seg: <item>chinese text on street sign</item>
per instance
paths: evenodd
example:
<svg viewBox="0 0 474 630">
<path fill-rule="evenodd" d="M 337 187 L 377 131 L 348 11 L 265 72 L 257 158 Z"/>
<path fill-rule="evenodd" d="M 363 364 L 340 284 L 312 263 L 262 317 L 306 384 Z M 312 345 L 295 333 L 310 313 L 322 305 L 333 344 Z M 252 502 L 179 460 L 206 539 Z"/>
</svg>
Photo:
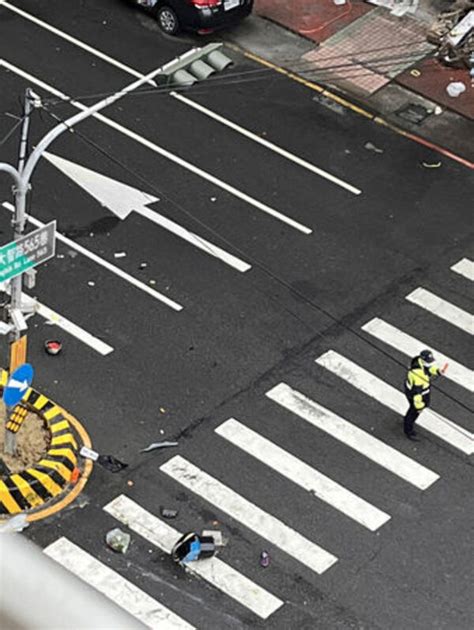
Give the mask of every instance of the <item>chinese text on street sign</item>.
<svg viewBox="0 0 474 630">
<path fill-rule="evenodd" d="M 0 248 L 0 282 L 10 279 L 40 264 L 53 257 L 55 253 L 56 220 L 51 222 L 31 232 L 15 241 L 9 243 Z"/>
</svg>

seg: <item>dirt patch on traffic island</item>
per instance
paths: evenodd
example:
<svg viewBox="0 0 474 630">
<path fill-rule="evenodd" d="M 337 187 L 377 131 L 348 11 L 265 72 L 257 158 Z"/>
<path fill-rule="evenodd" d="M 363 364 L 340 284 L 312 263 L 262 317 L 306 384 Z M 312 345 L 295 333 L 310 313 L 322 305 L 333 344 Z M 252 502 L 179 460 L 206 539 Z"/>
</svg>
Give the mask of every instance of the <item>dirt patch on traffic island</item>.
<svg viewBox="0 0 474 630">
<path fill-rule="evenodd" d="M 50 433 L 46 426 L 45 421 L 36 414 L 29 411 L 28 412 L 19 430 L 16 434 L 17 440 L 17 452 L 15 456 L 4 454 L 5 425 L 5 408 L 2 402 L 0 405 L 0 458 L 8 468 L 11 473 L 16 473 L 33 466 L 39 462 L 48 450 L 50 442 Z M 0 479 L 2 474 L 0 470 Z"/>
</svg>

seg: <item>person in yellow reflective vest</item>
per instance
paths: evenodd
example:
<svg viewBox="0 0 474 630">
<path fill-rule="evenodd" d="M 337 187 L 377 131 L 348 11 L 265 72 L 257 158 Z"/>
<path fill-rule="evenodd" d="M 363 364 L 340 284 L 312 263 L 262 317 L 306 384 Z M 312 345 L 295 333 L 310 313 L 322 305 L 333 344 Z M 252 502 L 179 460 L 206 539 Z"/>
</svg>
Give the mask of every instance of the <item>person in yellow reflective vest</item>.
<svg viewBox="0 0 474 630">
<path fill-rule="evenodd" d="M 423 409 L 429 407 L 430 403 L 430 388 L 431 380 L 444 373 L 447 367 L 447 364 L 441 369 L 434 365 L 434 357 L 430 350 L 424 349 L 418 355 L 412 359 L 404 385 L 405 393 L 409 403 L 409 407 L 404 419 L 404 432 L 407 437 L 412 440 L 416 439 L 416 432 L 414 429 L 414 424 Z"/>
</svg>

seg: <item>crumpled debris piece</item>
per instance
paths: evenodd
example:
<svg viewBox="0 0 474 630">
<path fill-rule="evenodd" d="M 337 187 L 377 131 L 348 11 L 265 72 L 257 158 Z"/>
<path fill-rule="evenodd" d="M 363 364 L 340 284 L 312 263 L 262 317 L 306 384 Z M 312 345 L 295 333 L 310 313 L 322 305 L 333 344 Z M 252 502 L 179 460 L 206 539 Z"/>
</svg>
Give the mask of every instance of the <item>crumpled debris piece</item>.
<svg viewBox="0 0 474 630">
<path fill-rule="evenodd" d="M 96 462 L 106 469 L 113 473 L 118 472 L 128 467 L 128 464 L 122 462 L 110 455 L 99 455 Z"/>
<path fill-rule="evenodd" d="M 126 553 L 128 549 L 130 544 L 131 538 L 130 534 L 124 532 L 118 528 L 116 528 L 109 531 L 106 535 L 106 542 L 109 547 L 115 551 L 122 554 Z"/>
<path fill-rule="evenodd" d="M 260 557 L 260 564 L 263 568 L 267 568 L 270 564 L 271 558 L 270 560 L 270 556 L 267 551 L 262 551 Z"/>
<path fill-rule="evenodd" d="M 372 151 L 376 153 L 383 153 L 384 151 L 384 150 L 377 147 L 372 143 L 371 142 L 367 142 L 364 146 L 365 149 Z"/>
<path fill-rule="evenodd" d="M 85 446 L 83 446 L 80 450 L 79 454 L 83 457 L 89 459 L 93 461 L 97 461 L 99 457 L 99 453 Z"/>
<path fill-rule="evenodd" d="M 118 252 L 115 252 L 114 254 L 114 258 L 122 258 L 127 256 L 126 252 L 122 251 Z"/>
<path fill-rule="evenodd" d="M 139 452 L 147 452 L 155 450 L 161 448 L 172 447 L 174 447 L 178 446 L 178 442 L 165 441 L 163 442 L 151 443 L 149 446 L 144 449 L 143 449 Z"/>
<path fill-rule="evenodd" d="M 437 168 L 441 167 L 442 163 L 441 161 L 430 163 L 423 161 L 422 164 L 423 167 L 428 168 Z"/>
<path fill-rule="evenodd" d="M 166 508 L 160 506 L 160 513 L 164 518 L 171 519 L 176 518 L 178 514 L 178 510 Z"/>
</svg>

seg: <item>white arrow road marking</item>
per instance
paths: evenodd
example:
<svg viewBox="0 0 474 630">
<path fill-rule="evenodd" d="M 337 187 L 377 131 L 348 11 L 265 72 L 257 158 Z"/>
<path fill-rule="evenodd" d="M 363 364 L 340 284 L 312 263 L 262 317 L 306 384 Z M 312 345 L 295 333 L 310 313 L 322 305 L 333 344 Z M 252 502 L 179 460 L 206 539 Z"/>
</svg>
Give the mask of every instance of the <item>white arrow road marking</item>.
<svg viewBox="0 0 474 630">
<path fill-rule="evenodd" d="M 456 326 L 471 335 L 474 335 L 474 316 L 455 305 L 454 305 L 431 292 L 421 287 L 419 287 L 405 297 L 407 300 L 428 311 L 440 318 Z"/>
<path fill-rule="evenodd" d="M 73 543 L 63 536 L 44 549 L 44 553 L 131 614 L 148 628 L 158 630 L 194 630 L 194 627 L 156 600 L 78 546 Z M 92 619 L 91 628 L 95 625 Z M 104 627 L 101 623 L 99 627 Z"/>
<path fill-rule="evenodd" d="M 471 259 L 464 258 L 450 268 L 450 269 L 461 275 L 474 282 L 474 263 Z"/>
<path fill-rule="evenodd" d="M 96 112 L 92 117 L 132 139 L 156 153 L 218 187 L 239 199 L 299 231 L 307 235 L 312 233 L 311 229 L 247 194 L 178 156 L 141 136 L 128 128 Z M 67 101 L 73 106 L 83 111 L 89 108 L 73 100 L 65 94 L 59 91 L 2 58 L 0 65 L 32 82 L 62 99 Z"/>
<path fill-rule="evenodd" d="M 227 119 L 180 94 L 173 92 L 169 95 L 181 101 L 187 105 L 195 109 L 254 141 L 323 178 L 357 195 L 361 194 L 361 190 L 339 178 L 269 141 Z M 57 36 L 71 43 L 106 62 L 137 78 L 144 78 L 143 74 L 83 42 L 65 32 L 10 4 L 4 0 L 0 0 L 0 4 L 24 18 L 53 33 Z M 157 86 L 155 80 L 150 80 L 151 85 Z"/>
<path fill-rule="evenodd" d="M 183 309 L 182 305 L 153 289 L 116 266 L 103 259 L 99 256 L 56 231 L 56 238 L 67 245 L 71 248 L 76 250 L 82 254 L 126 281 L 158 300 L 162 302 L 174 310 L 179 311 Z M 29 215 L 27 220 L 40 228 L 46 224 Z M 13 213 L 14 209 L 13 205 L 5 201 L 2 205 Z"/>
<path fill-rule="evenodd" d="M 12 378 L 7 382 L 7 387 L 11 387 L 17 389 L 19 389 L 22 393 L 24 390 L 25 392 L 28 387 L 28 383 L 25 379 L 25 381 L 17 381 L 16 379 Z"/>
<path fill-rule="evenodd" d="M 178 236 L 205 252 L 221 260 L 241 272 L 249 271 L 251 266 L 220 248 L 153 210 L 145 206 L 160 200 L 142 191 L 53 154 L 44 151 L 43 156 L 63 173 L 69 177 L 102 205 L 106 207 L 117 216 L 123 220 L 133 211 Z"/>
</svg>

